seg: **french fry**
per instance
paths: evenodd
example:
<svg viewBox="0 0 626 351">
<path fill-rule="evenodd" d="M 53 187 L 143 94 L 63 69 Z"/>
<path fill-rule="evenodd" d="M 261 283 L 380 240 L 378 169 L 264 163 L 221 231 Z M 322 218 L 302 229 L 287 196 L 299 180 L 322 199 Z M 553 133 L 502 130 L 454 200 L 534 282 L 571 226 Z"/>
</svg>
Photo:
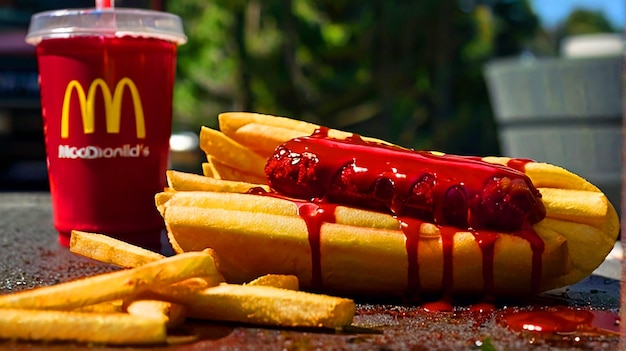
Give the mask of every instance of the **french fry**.
<svg viewBox="0 0 626 351">
<path fill-rule="evenodd" d="M 155 252 L 132 245 L 105 235 L 74 230 L 71 234 L 70 241 L 70 252 L 106 263 L 114 264 L 121 267 L 128 268 L 138 267 L 150 262 L 154 262 L 166 257 Z"/>
<path fill-rule="evenodd" d="M 538 188 L 542 195 L 542 201 L 546 207 L 546 211 L 550 218 L 560 219 L 568 221 L 597 226 L 602 226 L 609 212 L 610 203 L 604 194 L 600 192 L 591 191 L 553 188 Z"/>
<path fill-rule="evenodd" d="M 179 192 L 170 197 L 164 206 L 168 207 L 173 206 L 232 209 L 240 209 L 245 211 L 289 215 L 297 215 L 298 208 L 292 202 L 277 198 L 266 196 L 249 196 L 245 194 L 237 193 L 226 193 L 206 191 L 189 191 L 187 192 Z"/>
<path fill-rule="evenodd" d="M 255 279 L 245 285 L 271 286 L 272 287 L 291 290 L 299 290 L 299 281 L 297 277 L 293 275 L 266 274 Z"/>
<path fill-rule="evenodd" d="M 311 134 L 320 126 L 307 122 L 284 117 L 279 117 L 255 113 L 241 112 L 226 112 L 218 115 L 219 128 L 224 133 L 230 136 L 235 135 L 237 130 L 248 124 L 261 124 L 300 132 L 307 136 Z"/>
<path fill-rule="evenodd" d="M 184 291 L 199 290 L 218 285 L 225 282 L 224 277 L 221 274 L 217 275 L 208 276 L 200 277 L 196 277 L 183 280 L 175 283 L 169 286 L 172 290 L 182 290 Z"/>
<path fill-rule="evenodd" d="M 191 291 L 187 294 L 171 294 L 169 289 L 158 289 L 157 295 L 166 300 L 171 300 L 186 306 L 189 316 L 195 318 L 222 321 L 240 322 L 261 325 L 289 327 L 319 327 L 335 329 L 341 329 L 351 324 L 355 313 L 355 305 L 353 301 L 348 299 L 266 286 L 252 285 L 220 284 L 220 285 L 199 291 Z"/>
<path fill-rule="evenodd" d="M 119 299 L 121 300 L 116 300 L 99 303 L 93 305 L 89 305 L 77 308 L 72 310 L 74 312 L 80 312 L 103 313 L 124 313 L 123 306 L 123 300 Z"/>
<path fill-rule="evenodd" d="M 215 266 L 213 258 L 210 254 L 201 252 L 191 252 L 173 256 L 135 268 L 97 275 L 63 283 L 0 296 L 0 308 L 70 310 L 85 306 L 132 296 L 146 290 L 152 286 L 168 286 L 172 284 L 189 278 L 201 276 L 220 276 Z"/>
<path fill-rule="evenodd" d="M 270 157 L 276 147 L 277 147 L 287 140 L 298 137 L 306 136 L 312 134 L 278 126 L 270 126 L 258 123 L 249 123 L 238 128 L 231 137 L 243 145 L 250 147 L 250 149 L 264 158 Z M 265 137 L 259 138 L 260 134 Z"/>
<path fill-rule="evenodd" d="M 217 179 L 224 179 L 221 174 L 215 166 L 216 163 L 219 162 L 215 157 L 209 154 L 206 154 L 207 160 L 208 161 L 203 163 L 203 174 L 206 176 L 211 177 Z M 235 179 L 239 181 L 243 181 L 244 180 L 239 179 Z"/>
<path fill-rule="evenodd" d="M 216 208 L 228 210 L 237 210 L 251 212 L 290 216 L 298 216 L 298 210 L 297 205 L 288 200 L 269 196 L 251 196 L 247 194 L 239 193 L 225 193 L 205 191 L 191 191 L 187 192 L 179 192 L 168 196 L 168 201 L 165 206 L 174 206 L 208 208 Z M 388 214 L 343 206 L 337 206 L 335 209 L 335 219 L 337 223 L 356 226 L 391 229 L 399 229 L 398 220 Z"/>
<path fill-rule="evenodd" d="M 600 190 L 594 185 L 583 178 L 558 166 L 545 163 L 536 162 L 526 163 L 524 172 L 529 176 L 535 186 L 540 187 L 548 187 L 565 189 L 582 190 L 600 192 Z"/>
<path fill-rule="evenodd" d="M 100 234 L 90 233 L 78 231 L 72 231 L 70 243 L 70 251 L 77 254 L 104 262 L 127 268 L 132 268 L 142 266 L 150 262 L 154 262 L 164 258 L 165 256 L 119 240 Z M 195 277 L 183 280 L 169 286 L 173 289 L 180 289 L 182 286 L 193 289 L 202 289 L 222 283 L 224 280 L 221 274 L 213 274 L 203 277 Z M 82 307 L 80 311 L 100 311 L 113 310 L 122 311 L 122 305 L 120 301 L 113 301 L 94 305 Z M 174 194 L 167 194 L 168 197 Z"/>
<path fill-rule="evenodd" d="M 155 205 L 160 214 L 163 215 L 166 206 L 169 201 L 174 195 L 174 194 L 179 193 L 176 191 L 163 191 L 165 192 L 157 193 L 155 196 Z"/>
<path fill-rule="evenodd" d="M 157 261 L 165 258 L 165 256 L 119 240 L 100 234 L 90 233 L 78 231 L 72 231 L 70 243 L 70 251 L 92 259 L 126 268 L 132 268 L 142 266 L 148 263 Z M 171 285 L 174 289 L 182 285 L 191 286 L 198 288 L 204 288 L 217 285 L 225 280 L 219 273 L 212 272 L 210 275 L 202 277 L 194 277 L 175 283 Z M 92 309 L 99 309 L 97 305 L 83 307 L 87 310 Z M 108 302 L 103 304 L 102 309 L 106 309 L 106 304 L 112 304 Z M 171 196 L 174 194 L 169 193 L 164 196 Z"/>
<path fill-rule="evenodd" d="M 221 179 L 220 175 L 217 172 L 213 167 L 213 165 L 209 162 L 203 162 L 202 165 L 202 171 L 203 175 L 207 177 L 211 177 L 217 179 Z M 207 155 L 207 158 L 211 156 Z"/>
<path fill-rule="evenodd" d="M 249 173 L 230 166 L 220 161 L 215 157 L 211 155 L 207 155 L 208 164 L 210 164 L 211 172 L 218 176 L 212 176 L 217 179 L 229 180 L 233 180 L 251 183 L 261 184 L 265 184 L 267 181 L 265 176 L 260 176 L 257 174 Z"/>
<path fill-rule="evenodd" d="M 244 182 L 236 181 L 219 180 L 214 178 L 180 171 L 168 170 L 166 173 L 169 187 L 177 191 L 192 191 L 196 190 L 209 191 L 226 192 L 243 193 L 255 187 L 259 187 L 269 191 L 269 187 L 265 184 L 253 184 Z"/>
<path fill-rule="evenodd" d="M 179 304 L 157 300 L 142 300 L 136 300 L 129 302 L 125 308 L 127 313 L 131 315 L 149 318 L 161 319 L 165 321 L 168 328 L 176 327 L 184 323 L 185 319 L 185 308 Z"/>
<path fill-rule="evenodd" d="M 0 309 L 0 339 L 13 339 L 37 341 L 70 341 L 86 343 L 97 343 L 117 345 L 145 345 L 164 344 L 166 340 L 166 327 L 164 319 L 159 319 L 130 315 L 122 313 L 89 313 L 58 311 L 40 311 L 17 309 Z"/>
<path fill-rule="evenodd" d="M 239 112 L 222 113 L 218 117 L 220 130 L 227 136 L 238 143 L 257 153 L 265 158 L 272 153 L 277 146 L 292 138 L 311 135 L 321 126 L 311 123 L 287 118 L 255 113 Z M 328 129 L 328 135 L 333 138 L 345 139 L 353 135 L 347 132 L 335 129 Z M 391 144 L 386 141 L 370 137 L 363 136 L 364 140 L 385 144 Z"/>
<path fill-rule="evenodd" d="M 264 177 L 264 173 L 265 159 L 222 133 L 213 129 L 202 127 L 200 134 L 200 147 L 206 153 L 215 156 L 223 163 L 247 173 L 255 174 L 260 177 Z"/>
</svg>

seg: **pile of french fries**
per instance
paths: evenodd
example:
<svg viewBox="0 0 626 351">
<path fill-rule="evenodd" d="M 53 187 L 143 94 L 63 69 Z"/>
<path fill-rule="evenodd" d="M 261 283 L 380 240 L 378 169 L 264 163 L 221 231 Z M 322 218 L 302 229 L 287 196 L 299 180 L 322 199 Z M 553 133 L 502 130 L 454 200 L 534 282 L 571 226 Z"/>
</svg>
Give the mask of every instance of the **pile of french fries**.
<svg viewBox="0 0 626 351">
<path fill-rule="evenodd" d="M 355 303 L 349 299 L 300 291 L 296 276 L 266 275 L 245 284 L 227 284 L 216 267 L 214 256 L 210 250 L 186 253 L 167 257 L 100 234 L 73 231 L 69 249 L 77 254 L 122 267 L 116 271 L 16 293 L 0 295 L 0 339 L 44 341 L 66 341 L 118 345 L 162 345 L 181 339 L 168 334 L 170 330 L 181 325 L 188 318 L 236 322 L 266 326 L 307 327 L 341 329 L 351 324 L 355 310 Z M 191 334 L 185 341 L 195 340 Z"/>
<path fill-rule="evenodd" d="M 156 197 L 157 206 L 165 219 L 171 243 L 177 253 L 201 250 L 208 247 L 215 251 L 219 270 L 229 282 L 244 282 L 256 276 L 269 273 L 297 275 L 303 289 L 311 288 L 311 256 L 306 225 L 292 202 L 282 199 L 251 195 L 248 190 L 259 187 L 268 190 L 264 172 L 266 160 L 279 145 L 292 138 L 311 135 L 319 126 L 308 122 L 254 113 L 232 112 L 219 115 L 219 131 L 204 127 L 200 131 L 200 146 L 207 156 L 202 175 L 168 171 L 168 188 Z M 569 285 L 586 277 L 600 264 L 613 247 L 619 231 L 619 221 L 615 209 L 599 189 L 581 177 L 555 165 L 537 162 L 528 162 L 524 171 L 541 193 L 547 212 L 546 218 L 532 227 L 545 244 L 541 253 L 541 291 Z M 336 223 L 324 223 L 321 228 L 321 254 L 324 288 L 331 293 L 343 296 L 360 295 L 398 295 L 406 291 L 407 277 L 406 237 L 400 230 L 398 221 L 392 215 L 339 205 L 335 212 Z M 453 287 L 442 287 L 444 264 L 441 234 L 437 226 L 424 224 L 420 230 L 421 235 L 417 253 L 421 290 L 426 293 L 438 292 L 444 289 L 463 294 L 480 293 L 484 286 L 482 251 L 471 232 L 459 230 L 453 237 Z M 493 278 L 494 294 L 506 296 L 536 293 L 531 287 L 534 251 L 527 240 L 515 235 L 500 235 L 494 246 Z M 483 157 L 486 162 L 506 165 L 510 159 L 505 157 Z M 352 134 L 332 129 L 328 133 L 330 137 L 342 139 Z"/>
</svg>

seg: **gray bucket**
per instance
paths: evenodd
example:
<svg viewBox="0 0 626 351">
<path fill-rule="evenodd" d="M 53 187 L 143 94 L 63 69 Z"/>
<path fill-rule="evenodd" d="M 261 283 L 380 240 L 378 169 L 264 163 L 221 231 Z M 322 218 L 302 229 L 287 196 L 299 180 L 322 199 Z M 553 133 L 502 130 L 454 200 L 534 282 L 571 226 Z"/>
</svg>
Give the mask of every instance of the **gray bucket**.
<svg viewBox="0 0 626 351">
<path fill-rule="evenodd" d="M 485 67 L 485 74 L 498 128 L 502 154 L 511 157 L 528 158 L 561 166 L 585 178 L 603 190 L 616 208 L 620 208 L 621 177 L 622 163 L 621 155 L 622 145 L 622 56 L 605 57 L 528 59 L 508 59 L 491 62 Z"/>
</svg>

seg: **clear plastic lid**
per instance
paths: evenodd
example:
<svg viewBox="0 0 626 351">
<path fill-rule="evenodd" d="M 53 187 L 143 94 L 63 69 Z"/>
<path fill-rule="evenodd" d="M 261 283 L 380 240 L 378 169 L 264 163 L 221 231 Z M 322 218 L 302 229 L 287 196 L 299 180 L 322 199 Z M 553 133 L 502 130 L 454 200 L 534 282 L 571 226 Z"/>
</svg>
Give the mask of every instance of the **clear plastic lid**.
<svg viewBox="0 0 626 351">
<path fill-rule="evenodd" d="M 53 38 L 67 38 L 75 36 L 91 36 L 95 35 L 114 36 L 132 36 L 154 38 L 171 41 L 181 45 L 187 41 L 180 17 L 169 13 L 150 10 L 125 8 L 93 9 L 69 9 L 41 12 L 33 15 L 30 22 L 29 30 L 25 39 L 28 44 L 37 45 L 41 40 Z"/>
</svg>

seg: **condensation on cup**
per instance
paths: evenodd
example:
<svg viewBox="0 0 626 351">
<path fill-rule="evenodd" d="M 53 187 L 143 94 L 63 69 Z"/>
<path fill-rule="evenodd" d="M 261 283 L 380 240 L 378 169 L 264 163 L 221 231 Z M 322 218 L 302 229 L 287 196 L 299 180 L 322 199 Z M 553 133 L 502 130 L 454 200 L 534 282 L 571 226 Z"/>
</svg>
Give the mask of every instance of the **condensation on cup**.
<svg viewBox="0 0 626 351">
<path fill-rule="evenodd" d="M 70 9 L 37 13 L 32 17 L 26 41 L 35 46 L 38 62 L 42 111 L 54 225 L 59 234 L 59 242 L 67 247 L 71 230 L 78 230 L 102 233 L 148 248 L 159 248 L 164 223 L 154 204 L 154 195 L 166 186 L 165 174 L 168 164 L 172 117 L 172 96 L 178 46 L 186 42 L 181 19 L 174 14 L 142 9 L 110 8 L 106 9 Z"/>
</svg>

